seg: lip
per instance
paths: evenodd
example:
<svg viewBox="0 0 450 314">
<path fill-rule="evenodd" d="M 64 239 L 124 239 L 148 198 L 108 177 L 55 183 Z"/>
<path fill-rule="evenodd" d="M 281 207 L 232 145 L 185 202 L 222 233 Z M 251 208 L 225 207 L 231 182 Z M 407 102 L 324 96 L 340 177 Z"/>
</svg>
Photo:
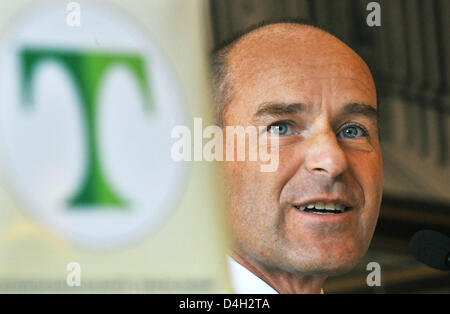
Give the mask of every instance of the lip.
<svg viewBox="0 0 450 314">
<path fill-rule="evenodd" d="M 291 205 L 300 207 L 301 206 L 305 206 L 309 204 L 320 202 L 327 203 L 336 203 L 344 205 L 347 209 L 346 212 L 352 210 L 356 205 L 352 202 L 347 199 L 340 197 L 320 197 L 318 198 L 314 198 L 303 201 L 302 202 L 294 203 Z"/>
<path fill-rule="evenodd" d="M 348 198 L 340 196 L 322 196 L 318 197 L 312 198 L 299 202 L 296 202 L 292 204 L 291 208 L 303 217 L 309 220 L 318 222 L 335 223 L 343 223 L 352 216 L 357 206 L 357 203 L 348 199 Z M 341 204 L 347 208 L 343 213 L 329 214 L 316 214 L 311 212 L 303 211 L 294 206 L 305 206 L 312 203 L 317 203 L 315 202 L 332 203 L 336 203 Z"/>
<path fill-rule="evenodd" d="M 336 223 L 341 224 L 352 217 L 355 212 L 354 208 L 350 208 L 350 209 L 338 214 L 315 214 L 310 212 L 302 211 L 296 208 L 292 205 L 291 208 L 294 212 L 295 210 L 295 215 L 301 215 L 297 217 L 302 217 L 302 219 L 307 219 L 308 221 L 320 223 Z"/>
</svg>

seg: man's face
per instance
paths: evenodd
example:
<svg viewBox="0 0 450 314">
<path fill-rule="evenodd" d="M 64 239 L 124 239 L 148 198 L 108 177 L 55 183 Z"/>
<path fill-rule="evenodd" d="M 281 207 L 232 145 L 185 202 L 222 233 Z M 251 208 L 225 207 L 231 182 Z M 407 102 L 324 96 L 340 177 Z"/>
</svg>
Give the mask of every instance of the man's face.
<svg viewBox="0 0 450 314">
<path fill-rule="evenodd" d="M 279 168 L 274 172 L 260 172 L 260 162 L 224 162 L 225 181 L 229 205 L 229 222 L 237 254 L 267 266 L 291 272 L 310 274 L 335 274 L 351 269 L 366 252 L 373 234 L 380 207 L 382 191 L 382 166 L 376 112 L 376 91 L 370 72 L 362 60 L 351 50 L 333 37 L 314 29 L 271 26 L 239 42 L 230 53 L 228 60 L 229 79 L 233 87 L 232 101 L 228 104 L 224 116 L 224 125 L 265 126 L 269 136 L 279 134 Z M 321 207 L 338 208 L 337 214 L 322 211 Z"/>
</svg>

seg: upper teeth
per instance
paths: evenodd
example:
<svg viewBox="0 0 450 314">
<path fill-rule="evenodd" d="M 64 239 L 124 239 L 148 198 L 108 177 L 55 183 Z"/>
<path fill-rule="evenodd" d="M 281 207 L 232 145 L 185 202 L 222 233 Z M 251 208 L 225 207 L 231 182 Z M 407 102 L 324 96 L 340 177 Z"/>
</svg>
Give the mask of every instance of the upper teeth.
<svg viewBox="0 0 450 314">
<path fill-rule="evenodd" d="M 314 202 L 316 203 L 311 203 L 304 206 L 296 206 L 301 210 L 305 210 L 306 208 L 311 209 L 315 208 L 316 209 L 322 209 L 338 211 L 343 211 L 345 210 L 345 206 L 341 204 L 331 202 L 327 203 L 323 202 Z"/>
</svg>

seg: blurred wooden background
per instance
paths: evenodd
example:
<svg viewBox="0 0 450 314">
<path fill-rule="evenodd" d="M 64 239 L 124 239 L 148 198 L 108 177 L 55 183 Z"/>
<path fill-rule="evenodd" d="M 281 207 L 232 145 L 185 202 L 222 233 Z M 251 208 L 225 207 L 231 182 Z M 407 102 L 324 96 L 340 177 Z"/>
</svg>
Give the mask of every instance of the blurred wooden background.
<svg viewBox="0 0 450 314">
<path fill-rule="evenodd" d="M 384 169 L 384 195 L 380 217 L 370 249 L 365 257 L 354 270 L 347 274 L 329 279 L 325 287 L 325 293 L 450 293 L 450 273 L 434 270 L 414 260 L 410 253 L 408 245 L 410 237 L 420 229 L 432 229 L 450 235 L 450 41 L 450 0 L 380 0 L 382 25 L 378 27 L 369 27 L 366 22 L 368 0 L 209 0 L 214 43 L 215 48 L 238 32 L 261 21 L 279 18 L 300 18 L 308 20 L 328 30 L 350 46 L 363 58 L 372 70 L 380 99 L 382 142 Z M 381 266 L 381 287 L 368 287 L 366 283 L 367 272 L 366 265 L 370 262 L 378 262 Z"/>
</svg>

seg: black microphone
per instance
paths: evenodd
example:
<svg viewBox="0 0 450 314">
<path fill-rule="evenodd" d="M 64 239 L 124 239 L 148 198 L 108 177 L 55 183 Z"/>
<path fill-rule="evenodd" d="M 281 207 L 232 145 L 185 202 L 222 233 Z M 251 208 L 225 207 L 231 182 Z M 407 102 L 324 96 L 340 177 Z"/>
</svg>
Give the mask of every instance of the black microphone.
<svg viewBox="0 0 450 314">
<path fill-rule="evenodd" d="M 450 238 L 439 232 L 431 230 L 421 230 L 414 234 L 410 241 L 410 248 L 415 258 L 426 265 L 441 270 L 450 270 Z"/>
</svg>

